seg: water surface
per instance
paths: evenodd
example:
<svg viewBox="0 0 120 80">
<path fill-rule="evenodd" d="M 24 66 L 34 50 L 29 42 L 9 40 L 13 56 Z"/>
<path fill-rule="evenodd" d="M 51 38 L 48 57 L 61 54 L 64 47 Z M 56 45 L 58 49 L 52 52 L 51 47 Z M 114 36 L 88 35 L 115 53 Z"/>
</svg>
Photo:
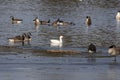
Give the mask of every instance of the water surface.
<svg viewBox="0 0 120 80">
<path fill-rule="evenodd" d="M 120 42 L 120 22 L 116 21 L 115 17 L 120 5 L 120 0 L 82 0 L 81 2 L 78 0 L 22 0 L 0 0 L 0 11 L 1 9 L 0 16 L 0 39 L 1 43 L 0 54 L 0 76 L 2 80 L 58 80 L 112 80 L 119 80 L 120 70 L 119 68 L 120 64 L 119 62 L 120 60 L 118 55 L 117 59 L 117 63 L 113 62 L 113 57 L 109 57 L 107 51 L 108 47 L 112 44 L 119 46 Z M 32 32 L 32 40 L 29 45 L 22 46 L 21 43 L 17 43 L 12 46 L 18 46 L 15 48 L 2 48 L 2 46 L 11 46 L 8 42 L 8 38 L 16 36 L 27 32 Z M 37 16 L 42 20 L 51 20 L 51 23 L 59 18 L 64 21 L 73 22 L 77 25 L 69 26 L 62 26 L 56 27 L 49 25 L 41 25 L 37 27 L 33 25 L 33 19 Z M 36 50 L 45 50 L 57 50 L 55 49 L 79 51 L 79 54 L 54 54 L 44 53 L 40 51 L 36 52 Z M 63 40 L 63 44 L 62 48 L 54 47 L 50 47 L 50 39 L 56 38 L 57 40 L 60 35 L 64 36 Z M 98 54 L 92 57 L 87 57 L 90 55 L 86 53 L 83 53 L 87 51 L 87 48 L 90 43 L 94 43 L 97 47 Z M 13 16 L 24 20 L 21 24 L 11 24 L 10 16 Z M 88 29 L 85 24 L 85 20 L 86 16 L 91 16 L 92 21 L 92 25 Z"/>
</svg>

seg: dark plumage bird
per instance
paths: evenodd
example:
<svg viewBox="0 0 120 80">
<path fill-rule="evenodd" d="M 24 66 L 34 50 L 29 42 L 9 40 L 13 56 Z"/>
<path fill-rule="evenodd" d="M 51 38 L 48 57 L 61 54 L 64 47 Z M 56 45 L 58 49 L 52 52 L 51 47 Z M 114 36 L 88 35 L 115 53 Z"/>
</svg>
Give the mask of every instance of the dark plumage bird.
<svg viewBox="0 0 120 80">
<path fill-rule="evenodd" d="M 16 36 L 11 38 L 8 38 L 10 44 L 19 43 L 17 42 L 22 42 L 22 44 L 23 46 L 26 41 L 29 45 L 30 44 L 31 38 L 31 33 L 29 31 L 28 33 L 24 33 L 21 35 Z"/>
<path fill-rule="evenodd" d="M 51 24 L 54 26 L 65 26 L 74 25 L 76 24 L 72 22 L 68 22 L 61 20 L 59 18 Z"/>
<path fill-rule="evenodd" d="M 96 53 L 96 46 L 95 45 L 91 43 L 88 47 L 88 52 L 91 53 Z"/>
<path fill-rule="evenodd" d="M 11 38 L 8 38 L 9 42 L 21 42 L 25 40 L 25 36 L 23 35 L 19 35 Z"/>
<path fill-rule="evenodd" d="M 24 33 L 21 35 L 24 35 L 24 39 L 25 37 L 24 41 L 28 41 L 31 40 L 31 33 L 29 31 L 28 33 Z"/>
<path fill-rule="evenodd" d="M 10 16 L 12 24 L 18 24 L 22 22 L 24 20 L 15 18 L 12 16 Z"/>
<path fill-rule="evenodd" d="M 47 21 L 42 21 L 38 19 L 40 18 L 36 17 L 33 21 L 35 25 L 49 25 L 50 23 L 50 19 Z"/>
<path fill-rule="evenodd" d="M 119 55 L 120 55 L 120 48 L 116 47 L 115 45 L 111 45 L 108 50 L 108 52 L 109 54 L 114 56 L 114 61 L 116 61 L 116 56 Z"/>
</svg>

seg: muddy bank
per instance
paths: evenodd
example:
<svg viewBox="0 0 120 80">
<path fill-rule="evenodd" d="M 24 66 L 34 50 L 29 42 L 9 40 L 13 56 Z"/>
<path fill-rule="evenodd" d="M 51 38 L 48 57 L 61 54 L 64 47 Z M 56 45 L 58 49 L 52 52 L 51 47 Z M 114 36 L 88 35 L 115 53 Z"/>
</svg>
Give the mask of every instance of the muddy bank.
<svg viewBox="0 0 120 80">
<path fill-rule="evenodd" d="M 39 53 L 50 53 L 50 54 L 54 53 L 58 54 L 56 53 L 65 54 L 80 54 L 80 52 L 73 50 L 75 51 L 71 50 L 59 50 L 47 49 L 38 47 L 34 47 L 33 49 L 33 47 L 29 47 L 17 46 L 0 46 L 0 52 L 26 52 Z"/>
<path fill-rule="evenodd" d="M 27 52 L 28 53 L 32 53 L 33 55 L 40 56 L 63 56 L 67 55 L 72 56 L 77 56 L 85 58 L 108 58 L 115 57 L 110 55 L 108 53 L 106 52 L 107 53 L 102 52 L 98 52 L 95 54 L 90 54 L 86 51 L 81 51 L 75 50 L 71 49 L 73 50 L 64 49 L 58 50 L 60 49 L 47 48 L 43 48 L 36 46 L 32 47 L 28 46 L 0 46 L 0 55 L 13 54 L 21 54 Z"/>
</svg>

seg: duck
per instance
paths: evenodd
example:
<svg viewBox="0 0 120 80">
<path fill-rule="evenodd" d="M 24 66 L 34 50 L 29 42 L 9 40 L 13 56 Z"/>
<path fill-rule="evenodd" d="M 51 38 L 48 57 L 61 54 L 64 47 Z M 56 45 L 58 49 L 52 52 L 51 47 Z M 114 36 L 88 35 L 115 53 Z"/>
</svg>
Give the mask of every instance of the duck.
<svg viewBox="0 0 120 80">
<path fill-rule="evenodd" d="M 62 47 L 63 42 L 62 38 L 63 40 L 63 36 L 61 36 L 60 35 L 59 40 L 55 39 L 51 39 L 50 42 L 51 42 L 51 46 L 57 46 Z"/>
<path fill-rule="evenodd" d="M 115 45 L 111 45 L 108 50 L 108 53 L 113 56 L 114 56 L 114 61 L 116 61 L 116 56 L 119 55 L 120 55 L 120 48 L 116 47 Z"/>
<path fill-rule="evenodd" d="M 88 52 L 91 53 L 96 53 L 96 46 L 95 45 L 91 43 L 88 47 Z"/>
<path fill-rule="evenodd" d="M 47 21 L 42 21 L 37 18 L 39 17 L 36 17 L 33 21 L 35 25 L 49 25 L 50 23 L 50 19 Z"/>
<path fill-rule="evenodd" d="M 22 22 L 24 20 L 15 18 L 12 16 L 10 16 L 12 24 L 18 24 Z"/>
<path fill-rule="evenodd" d="M 86 16 L 86 21 L 85 22 L 87 26 L 90 26 L 92 24 L 91 17 L 90 16 Z"/>
<path fill-rule="evenodd" d="M 118 11 L 116 15 L 116 20 L 119 21 L 120 21 L 120 11 Z"/>
</svg>

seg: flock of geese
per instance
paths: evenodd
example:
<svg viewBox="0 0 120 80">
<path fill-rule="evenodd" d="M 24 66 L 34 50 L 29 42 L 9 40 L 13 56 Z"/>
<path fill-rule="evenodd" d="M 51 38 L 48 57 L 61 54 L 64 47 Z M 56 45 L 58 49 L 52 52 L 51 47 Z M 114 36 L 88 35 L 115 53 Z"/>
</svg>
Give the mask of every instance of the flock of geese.
<svg viewBox="0 0 120 80">
<path fill-rule="evenodd" d="M 51 24 L 50 20 L 46 21 L 42 21 L 38 19 L 40 18 L 36 17 L 33 21 L 36 26 L 41 25 L 48 25 L 57 26 L 61 26 L 76 25 L 72 22 L 66 22 L 59 19 L 58 19 L 52 23 Z M 23 45 L 25 43 L 23 42 L 28 42 L 28 44 L 31 39 L 31 34 L 29 31 L 28 33 L 24 33 L 20 35 L 10 38 L 8 38 L 10 42 L 14 42 L 12 43 L 18 42 L 22 42 Z M 116 61 L 116 56 L 119 55 L 120 55 L 120 48 L 116 47 L 115 45 L 111 45 L 108 50 L 108 52 L 109 54 L 114 56 L 114 58 L 115 56 L 114 61 Z M 63 40 L 63 36 L 61 35 L 58 40 L 56 39 L 52 39 L 50 40 L 51 46 L 57 46 L 62 47 L 63 42 L 62 38 Z M 88 47 L 88 52 L 91 53 L 96 53 L 96 46 L 95 45 L 91 43 Z M 12 23 L 12 24 L 16 24 L 17 22 L 17 24 L 22 22 L 24 20 L 20 19 L 17 19 L 12 16 L 10 16 Z M 90 16 L 86 16 L 86 19 L 85 24 L 88 26 L 90 26 L 92 23 L 91 17 Z M 120 21 L 120 11 L 118 11 L 116 15 L 116 20 L 119 21 Z"/>
<path fill-rule="evenodd" d="M 120 48 L 115 46 L 116 45 L 111 45 L 108 50 L 108 53 L 113 56 L 114 56 L 114 61 L 116 61 L 116 56 L 119 55 L 120 55 Z M 96 46 L 95 45 L 91 43 L 88 47 L 88 52 L 91 53 L 96 53 Z M 87 16 L 86 19 L 86 23 L 88 26 L 91 25 L 91 21 L 90 17 Z M 116 21 L 119 21 L 120 23 L 120 11 L 118 11 L 116 15 Z"/>
</svg>

